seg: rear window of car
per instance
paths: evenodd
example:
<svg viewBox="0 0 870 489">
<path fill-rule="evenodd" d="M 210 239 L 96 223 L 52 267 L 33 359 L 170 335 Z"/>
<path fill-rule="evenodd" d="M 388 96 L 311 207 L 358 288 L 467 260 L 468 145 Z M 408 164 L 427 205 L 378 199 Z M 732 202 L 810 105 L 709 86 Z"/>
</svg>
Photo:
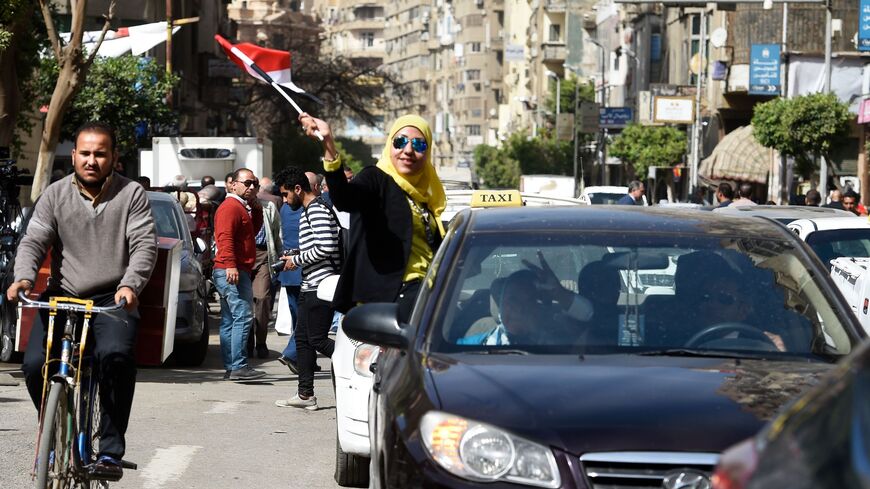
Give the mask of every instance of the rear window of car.
<svg viewBox="0 0 870 489">
<path fill-rule="evenodd" d="M 174 206 L 176 203 L 158 200 L 152 200 L 151 203 L 152 212 L 158 236 L 166 238 L 182 239 L 181 224 L 175 211 Z"/>
<path fill-rule="evenodd" d="M 870 257 L 870 228 L 866 229 L 844 229 L 817 231 L 810 234 L 806 241 L 823 263 L 830 266 L 830 260 L 842 257 Z"/>
<path fill-rule="evenodd" d="M 555 233 L 479 233 L 466 236 L 442 295 L 429 336 L 429 349 L 444 352 L 518 347 L 536 353 L 613 353 L 668 349 L 733 352 L 789 357 L 838 356 L 850 352 L 852 338 L 790 241 L 712 236 L 668 236 L 618 232 L 587 234 Z"/>
</svg>

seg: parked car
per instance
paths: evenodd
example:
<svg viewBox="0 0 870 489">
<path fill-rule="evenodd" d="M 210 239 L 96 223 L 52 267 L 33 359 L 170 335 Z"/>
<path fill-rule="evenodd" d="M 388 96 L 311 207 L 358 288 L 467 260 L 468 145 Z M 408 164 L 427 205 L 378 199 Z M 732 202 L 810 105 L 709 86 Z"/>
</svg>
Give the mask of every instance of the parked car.
<svg viewBox="0 0 870 489">
<path fill-rule="evenodd" d="M 157 233 L 159 237 L 178 239 L 182 241 L 181 267 L 173 357 L 178 364 L 186 366 L 200 366 L 204 360 L 207 352 L 209 339 L 207 294 L 208 288 L 207 278 L 204 274 L 202 264 L 198 256 L 208 249 L 202 241 L 193 239 L 188 226 L 188 220 L 178 200 L 171 194 L 159 192 L 147 192 L 151 205 Z"/>
<path fill-rule="evenodd" d="M 870 487 L 870 451 L 867 446 L 870 439 L 870 418 L 868 411 L 870 400 L 870 345 L 866 342 L 811 390 L 793 402 L 765 426 L 759 434 L 729 449 L 723 453 L 712 479 L 713 489 L 833 489 Z"/>
<path fill-rule="evenodd" d="M 848 212 L 848 216 L 843 217 L 816 219 L 801 219 L 790 222 L 787 227 L 807 243 L 826 266 L 830 268 L 830 261 L 837 258 L 844 257 L 856 258 L 861 257 L 870 257 L 870 223 L 866 217 L 857 217 Z"/>
<path fill-rule="evenodd" d="M 517 487 L 706 487 L 721 450 L 757 432 L 788 400 L 805 390 L 853 349 L 864 336 L 832 282 L 805 244 L 779 224 L 756 218 L 731 218 L 702 211 L 611 206 L 463 210 L 454 219 L 421 289 L 409 324 L 398 324 L 396 304 L 367 303 L 349 311 L 342 328 L 351 339 L 382 347 L 376 362 L 368 414 L 372 487 Z M 698 485 L 679 485 L 696 477 Z"/>
</svg>

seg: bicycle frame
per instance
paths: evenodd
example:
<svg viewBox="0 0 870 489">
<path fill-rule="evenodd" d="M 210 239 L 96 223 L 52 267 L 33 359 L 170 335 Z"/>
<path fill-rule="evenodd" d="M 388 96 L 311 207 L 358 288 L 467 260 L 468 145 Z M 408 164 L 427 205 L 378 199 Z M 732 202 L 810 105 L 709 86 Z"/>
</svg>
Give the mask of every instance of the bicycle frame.
<svg viewBox="0 0 870 489">
<path fill-rule="evenodd" d="M 85 361 L 85 352 L 88 343 L 91 317 L 95 313 L 118 311 L 126 302 L 107 307 L 94 307 L 93 301 L 66 297 L 51 297 L 49 302 L 31 301 L 22 294 L 18 294 L 23 307 L 47 309 L 49 313 L 46 341 L 46 358 L 43 367 L 43 389 L 37 437 L 37 461 L 34 466 L 39 467 L 38 463 L 47 407 L 47 395 L 50 385 L 59 384 L 64 386 L 61 396 L 65 396 L 69 412 L 59 414 L 68 417 L 68 434 L 63 441 L 63 447 L 56 447 L 54 457 L 62 457 L 60 462 L 66 466 L 59 479 L 70 478 L 78 482 L 89 482 L 87 466 L 92 460 L 93 409 L 99 409 L 94 400 L 99 381 Z M 51 358 L 54 339 L 55 320 L 59 311 L 65 311 L 67 315 L 61 340 L 60 358 Z M 75 342 L 75 330 L 79 313 L 83 314 L 82 329 L 79 341 Z M 57 373 L 47 377 L 50 367 L 53 362 L 59 362 Z M 82 390 L 83 384 L 87 388 L 86 395 Z M 82 377 L 85 371 L 84 384 Z"/>
</svg>

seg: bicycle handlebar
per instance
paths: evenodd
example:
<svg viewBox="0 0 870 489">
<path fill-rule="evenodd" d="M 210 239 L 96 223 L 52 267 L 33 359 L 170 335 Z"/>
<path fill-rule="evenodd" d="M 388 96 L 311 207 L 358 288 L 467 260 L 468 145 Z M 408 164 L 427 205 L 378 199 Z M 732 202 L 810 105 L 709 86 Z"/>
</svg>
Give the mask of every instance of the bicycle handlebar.
<svg viewBox="0 0 870 489">
<path fill-rule="evenodd" d="M 53 308 L 58 310 L 80 312 L 86 312 L 89 310 L 84 306 L 79 304 L 67 303 L 57 303 L 54 307 L 48 302 L 35 301 L 28 298 L 23 291 L 19 290 L 18 294 L 22 307 L 30 308 L 49 309 Z M 126 299 L 122 298 L 120 302 L 112 306 L 94 306 L 90 308 L 90 312 L 95 313 L 103 313 L 117 311 L 126 306 Z"/>
</svg>

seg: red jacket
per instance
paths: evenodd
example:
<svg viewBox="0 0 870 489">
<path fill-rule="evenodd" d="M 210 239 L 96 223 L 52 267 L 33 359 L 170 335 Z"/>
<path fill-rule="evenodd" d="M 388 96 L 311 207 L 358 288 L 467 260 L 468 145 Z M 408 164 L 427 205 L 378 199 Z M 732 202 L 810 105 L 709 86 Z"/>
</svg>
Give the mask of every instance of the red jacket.
<svg viewBox="0 0 870 489">
<path fill-rule="evenodd" d="M 214 267 L 223 269 L 234 268 L 248 272 L 252 272 L 256 256 L 255 237 L 263 223 L 263 216 L 261 207 L 252 211 L 252 215 L 249 215 L 244 205 L 237 199 L 228 196 L 218 208 L 215 215 L 215 238 L 217 249 L 217 253 L 214 260 Z"/>
</svg>

